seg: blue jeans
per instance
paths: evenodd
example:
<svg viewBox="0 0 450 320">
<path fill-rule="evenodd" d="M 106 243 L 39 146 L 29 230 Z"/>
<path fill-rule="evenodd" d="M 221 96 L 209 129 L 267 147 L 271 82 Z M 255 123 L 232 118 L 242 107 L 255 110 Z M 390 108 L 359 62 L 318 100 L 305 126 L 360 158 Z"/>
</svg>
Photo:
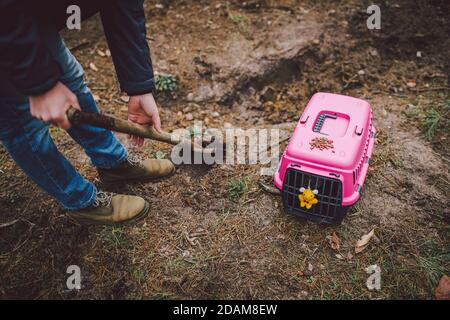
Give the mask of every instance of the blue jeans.
<svg viewBox="0 0 450 320">
<path fill-rule="evenodd" d="M 66 209 L 75 210 L 87 207 L 95 200 L 97 190 L 95 186 L 81 175 L 58 150 L 49 134 L 48 128 L 49 124 L 32 117 L 27 97 L 13 95 L 9 97 L 0 97 L 0 140 L 13 158 L 26 174 L 30 178 L 45 191 L 57 199 Z M 74 125 L 68 131 L 71 137 L 82 146 L 94 165 L 101 168 L 111 168 L 117 166 L 126 159 L 128 155 L 127 151 L 110 131 L 85 125 Z M 45 41 L 53 57 L 59 64 L 64 73 L 60 81 L 77 95 L 80 105 L 83 111 L 99 113 L 99 110 L 90 91 L 84 81 L 84 71 L 78 62 L 66 47 L 56 31 L 49 31 Z"/>
</svg>

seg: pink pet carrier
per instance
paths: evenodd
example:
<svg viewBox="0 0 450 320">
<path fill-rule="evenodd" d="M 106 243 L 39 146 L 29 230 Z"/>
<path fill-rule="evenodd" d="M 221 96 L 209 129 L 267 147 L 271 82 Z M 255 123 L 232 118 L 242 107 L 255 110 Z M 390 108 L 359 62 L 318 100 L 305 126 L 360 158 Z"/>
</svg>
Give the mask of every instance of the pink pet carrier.
<svg viewBox="0 0 450 320">
<path fill-rule="evenodd" d="M 278 170 L 274 176 L 274 184 L 281 190 L 284 207 L 288 213 L 320 223 L 331 224 L 339 224 L 344 217 L 349 207 L 355 204 L 360 197 L 368 169 L 376 132 L 372 122 L 372 112 L 370 104 L 364 100 L 336 94 L 324 93 L 317 93 L 311 99 L 304 111 L 290 140 L 281 158 Z"/>
</svg>

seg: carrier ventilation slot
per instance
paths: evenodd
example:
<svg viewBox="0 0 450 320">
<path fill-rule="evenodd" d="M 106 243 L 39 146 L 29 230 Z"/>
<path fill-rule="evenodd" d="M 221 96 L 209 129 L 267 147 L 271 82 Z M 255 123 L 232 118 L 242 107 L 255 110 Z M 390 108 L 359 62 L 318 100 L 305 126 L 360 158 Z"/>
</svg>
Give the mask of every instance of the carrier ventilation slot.
<svg viewBox="0 0 450 320">
<path fill-rule="evenodd" d="M 313 131 L 317 133 L 320 133 L 321 130 L 325 120 L 327 118 L 337 119 L 337 115 L 335 114 L 324 113 L 320 114 L 314 126 Z"/>
<path fill-rule="evenodd" d="M 363 155 L 357 167 L 353 172 L 353 184 L 355 185 L 357 180 L 359 177 L 361 168 L 363 164 L 367 159 L 367 152 L 370 138 L 369 140 L 369 137 L 366 141 L 363 153 Z M 370 128 L 369 132 L 371 132 L 372 128 L 372 116 L 370 119 L 369 129 Z"/>
</svg>

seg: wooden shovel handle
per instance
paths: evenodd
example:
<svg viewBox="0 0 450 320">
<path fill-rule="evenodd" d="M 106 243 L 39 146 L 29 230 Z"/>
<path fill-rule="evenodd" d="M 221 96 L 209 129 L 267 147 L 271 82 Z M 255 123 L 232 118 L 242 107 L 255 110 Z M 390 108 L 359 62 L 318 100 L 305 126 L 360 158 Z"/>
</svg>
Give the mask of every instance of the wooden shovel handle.
<svg viewBox="0 0 450 320">
<path fill-rule="evenodd" d="M 69 120 L 72 124 L 86 124 L 105 129 L 117 132 L 129 134 L 158 141 L 167 143 L 173 145 L 177 145 L 181 143 L 191 145 L 194 152 L 198 152 L 210 154 L 214 154 L 215 150 L 208 148 L 204 148 L 191 140 L 173 135 L 167 132 L 158 132 L 152 127 L 148 127 L 134 123 L 128 121 L 97 113 L 90 113 L 81 111 L 70 106 L 66 113 Z"/>
<path fill-rule="evenodd" d="M 177 139 L 167 132 L 158 132 L 152 127 L 148 127 L 124 120 L 101 114 L 84 112 L 71 107 L 66 112 L 69 121 L 73 124 L 86 124 L 114 131 L 133 135 L 175 145 L 181 142 L 180 139 Z"/>
</svg>

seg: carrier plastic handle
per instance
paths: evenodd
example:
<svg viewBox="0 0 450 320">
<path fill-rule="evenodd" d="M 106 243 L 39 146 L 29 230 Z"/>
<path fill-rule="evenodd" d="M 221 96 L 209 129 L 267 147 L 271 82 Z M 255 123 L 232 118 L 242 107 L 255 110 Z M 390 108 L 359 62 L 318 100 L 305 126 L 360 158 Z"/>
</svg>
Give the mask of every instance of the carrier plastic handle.
<svg viewBox="0 0 450 320">
<path fill-rule="evenodd" d="M 320 115 L 319 115 L 318 119 L 315 124 L 313 130 L 313 132 L 320 133 L 321 130 L 325 120 L 327 118 L 337 119 L 337 114 L 324 113 Z"/>
</svg>

